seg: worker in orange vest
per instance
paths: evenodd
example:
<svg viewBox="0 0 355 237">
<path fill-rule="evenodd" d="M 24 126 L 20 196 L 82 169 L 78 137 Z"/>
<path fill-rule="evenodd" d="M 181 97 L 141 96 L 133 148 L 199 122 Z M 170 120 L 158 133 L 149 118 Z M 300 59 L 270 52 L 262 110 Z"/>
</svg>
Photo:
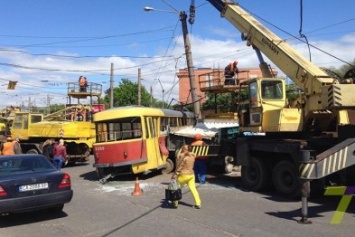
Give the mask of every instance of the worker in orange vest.
<svg viewBox="0 0 355 237">
<path fill-rule="evenodd" d="M 194 169 L 196 182 L 203 184 L 206 182 L 207 162 L 207 158 L 202 156 L 196 156 L 195 160 Z M 191 144 L 191 146 L 204 146 L 208 145 L 202 140 L 202 135 L 200 134 L 196 134 L 194 138 L 194 140 Z"/>
<path fill-rule="evenodd" d="M 79 79 L 80 92 L 86 92 L 87 85 L 87 81 L 86 77 L 82 76 L 80 76 Z"/>
<path fill-rule="evenodd" d="M 22 152 L 22 151 L 21 147 L 19 143 L 19 139 L 17 139 L 13 140 L 11 136 L 7 136 L 6 142 L 2 145 L 1 150 L 2 155 L 10 155 L 21 154 Z"/>
</svg>

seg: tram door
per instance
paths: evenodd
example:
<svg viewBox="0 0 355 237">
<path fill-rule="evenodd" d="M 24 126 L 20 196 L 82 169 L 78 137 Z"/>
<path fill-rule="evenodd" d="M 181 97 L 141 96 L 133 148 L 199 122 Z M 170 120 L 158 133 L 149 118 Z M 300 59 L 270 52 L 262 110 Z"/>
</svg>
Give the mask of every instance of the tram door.
<svg viewBox="0 0 355 237">
<path fill-rule="evenodd" d="M 146 132 L 147 155 L 148 161 L 148 168 L 150 169 L 154 169 L 163 164 L 163 162 L 159 148 L 159 140 L 158 142 L 159 134 L 159 130 L 158 121 L 159 121 L 157 117 L 146 117 L 145 120 L 147 134 Z"/>
</svg>

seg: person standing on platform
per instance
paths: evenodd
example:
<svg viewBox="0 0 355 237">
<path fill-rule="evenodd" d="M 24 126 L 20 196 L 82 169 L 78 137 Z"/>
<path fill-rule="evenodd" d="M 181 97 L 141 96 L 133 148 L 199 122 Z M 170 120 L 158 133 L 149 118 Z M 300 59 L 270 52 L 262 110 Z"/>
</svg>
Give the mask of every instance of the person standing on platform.
<svg viewBox="0 0 355 237">
<path fill-rule="evenodd" d="M 236 61 L 229 63 L 225 68 L 224 74 L 225 78 L 225 85 L 235 85 L 235 76 L 239 71 L 238 67 L 237 66 L 238 62 L 236 59 Z"/>
<path fill-rule="evenodd" d="M 87 81 L 86 77 L 82 76 L 80 76 L 79 79 L 80 92 L 86 92 L 87 87 L 88 85 L 87 86 Z"/>
</svg>

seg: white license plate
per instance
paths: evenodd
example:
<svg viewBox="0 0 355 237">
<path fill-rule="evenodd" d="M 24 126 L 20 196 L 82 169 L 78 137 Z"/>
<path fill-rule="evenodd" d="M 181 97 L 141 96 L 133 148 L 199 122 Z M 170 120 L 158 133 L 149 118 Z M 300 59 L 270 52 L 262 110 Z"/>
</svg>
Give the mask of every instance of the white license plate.
<svg viewBox="0 0 355 237">
<path fill-rule="evenodd" d="M 30 191 L 35 190 L 48 189 L 48 183 L 39 183 L 39 184 L 23 185 L 20 186 L 19 189 L 20 192 Z"/>
</svg>

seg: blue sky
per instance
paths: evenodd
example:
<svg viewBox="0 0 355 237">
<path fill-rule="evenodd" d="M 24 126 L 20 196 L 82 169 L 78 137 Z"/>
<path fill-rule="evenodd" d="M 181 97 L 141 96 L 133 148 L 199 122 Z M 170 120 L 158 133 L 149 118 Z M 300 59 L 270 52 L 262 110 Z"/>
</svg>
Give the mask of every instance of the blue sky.
<svg viewBox="0 0 355 237">
<path fill-rule="evenodd" d="M 148 90 L 152 87 L 154 97 L 169 103 L 171 99 L 178 99 L 176 71 L 186 67 L 181 27 L 177 11 L 185 11 L 189 14 L 190 0 L 133 0 L 129 1 L 109 0 L 36 0 L 32 1 L 14 0 L 8 1 L 0 0 L 0 109 L 8 105 L 27 105 L 29 99 L 38 106 L 46 105 L 46 98 L 50 98 L 52 103 L 66 103 L 66 83 L 74 81 L 81 75 L 86 75 L 90 81 L 103 84 L 103 88 L 107 89 L 109 85 L 111 62 L 115 66 L 114 79 L 116 87 L 123 77 L 137 82 L 138 68 L 142 71 L 143 84 Z M 353 13 L 355 1 L 345 0 L 339 2 L 328 0 L 303 1 L 303 12 L 302 31 L 311 43 L 334 56 L 333 57 L 312 49 L 312 61 L 320 67 L 339 66 L 354 59 L 355 51 L 355 17 Z M 194 24 L 188 26 L 192 47 L 192 54 L 195 67 L 223 67 L 231 60 L 236 59 L 240 62 L 239 67 L 258 67 L 258 61 L 253 50 L 240 40 L 240 32 L 225 19 L 220 17 L 220 13 L 206 0 L 195 0 L 196 15 Z M 309 56 L 307 46 L 291 38 L 290 35 L 299 36 L 300 24 L 300 0 L 281 1 L 277 0 L 240 0 L 239 4 L 254 15 L 263 24 L 294 47 L 308 58 Z M 6 86 L 9 80 L 19 81 L 15 91 L 9 91 Z M 157 11 L 147 12 L 143 10 L 146 5 L 159 10 L 170 11 L 172 13 Z M 267 62 L 274 66 L 266 57 Z"/>
</svg>

